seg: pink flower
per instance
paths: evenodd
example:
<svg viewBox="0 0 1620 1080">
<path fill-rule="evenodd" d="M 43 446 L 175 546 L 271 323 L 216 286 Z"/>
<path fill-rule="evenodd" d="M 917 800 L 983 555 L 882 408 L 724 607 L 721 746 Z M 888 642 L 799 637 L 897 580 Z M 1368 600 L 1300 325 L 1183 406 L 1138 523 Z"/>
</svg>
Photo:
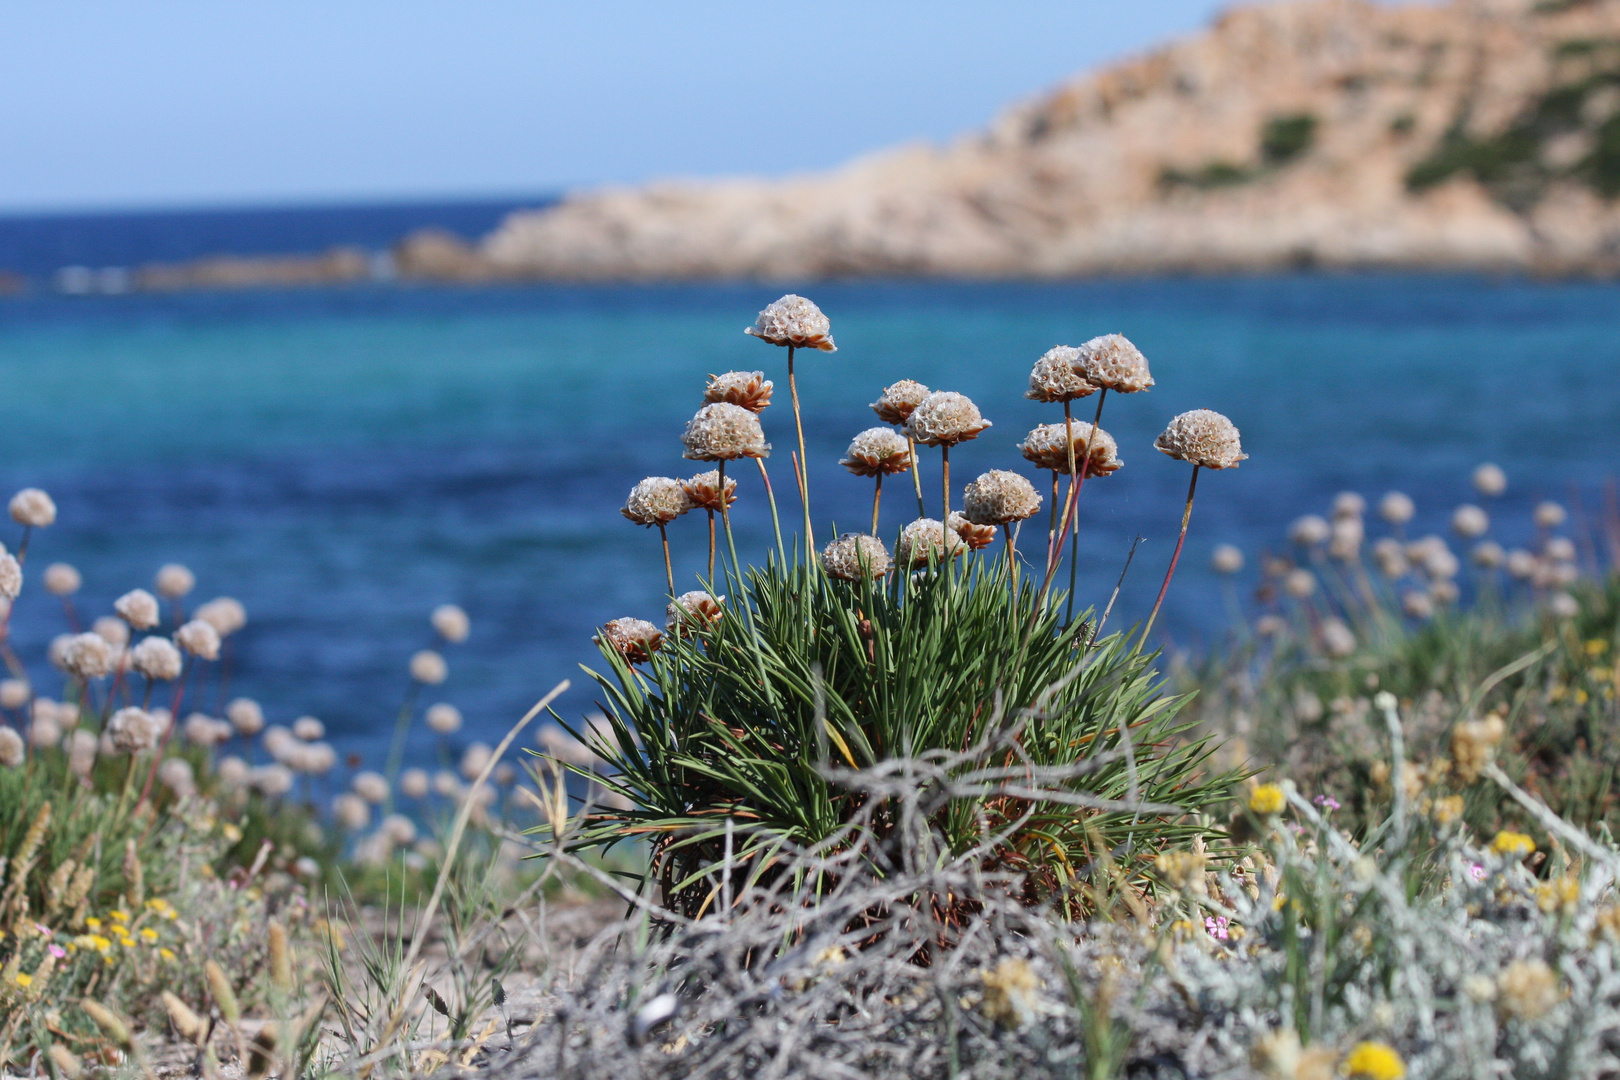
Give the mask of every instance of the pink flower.
<svg viewBox="0 0 1620 1080">
<path fill-rule="evenodd" d="M 59 960 L 64 959 L 67 955 L 66 950 L 62 947 L 53 943 L 48 946 L 49 953 L 55 958 Z"/>
<path fill-rule="evenodd" d="M 1328 810 L 1336 810 L 1341 808 L 1341 804 L 1331 796 L 1323 794 L 1313 798 L 1313 803 L 1319 807 Z"/>
<path fill-rule="evenodd" d="M 1219 940 L 1229 940 L 1230 936 L 1227 917 L 1222 916 L 1214 916 L 1205 918 L 1205 928 L 1211 936 Z"/>
<path fill-rule="evenodd" d="M 1485 880 L 1486 876 L 1486 871 L 1482 864 L 1471 864 L 1468 870 L 1470 877 L 1477 882 L 1481 882 Z"/>
<path fill-rule="evenodd" d="M 36 922 L 35 927 L 40 935 L 48 937 L 53 936 L 53 932 L 49 927 Z"/>
</svg>

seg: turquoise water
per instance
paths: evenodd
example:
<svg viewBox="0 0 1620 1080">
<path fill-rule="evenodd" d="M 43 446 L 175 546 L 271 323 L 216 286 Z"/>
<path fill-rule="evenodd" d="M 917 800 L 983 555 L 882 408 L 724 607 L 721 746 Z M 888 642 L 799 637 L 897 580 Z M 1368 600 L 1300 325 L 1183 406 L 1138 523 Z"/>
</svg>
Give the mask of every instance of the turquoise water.
<svg viewBox="0 0 1620 1080">
<path fill-rule="evenodd" d="M 237 645 L 235 687 L 261 698 L 273 720 L 322 716 L 340 750 L 379 765 L 411 650 L 427 644 L 430 607 L 456 601 L 472 614 L 473 638 L 450 653 L 451 678 L 442 690 L 469 718 L 459 741 L 494 738 L 560 677 L 576 679 L 565 714 L 592 706 L 576 664 L 591 661 L 590 628 L 620 614 L 661 620 L 662 566 L 655 538 L 617 514 L 629 486 L 646 474 L 689 475 L 677 438 L 711 371 L 764 368 L 782 392 L 764 416 L 778 492 L 791 504 L 784 354 L 740 333 L 781 287 L 732 286 L 462 290 L 374 287 L 314 292 L 63 298 L 41 293 L 0 301 L 0 487 L 45 486 L 62 514 L 29 551 L 30 571 L 61 558 L 84 572 L 83 608 L 96 615 L 171 559 L 197 571 L 199 600 L 225 592 L 243 600 L 252 621 Z M 1118 330 L 1148 354 L 1159 385 L 1148 394 L 1110 397 L 1103 425 L 1119 439 L 1125 469 L 1087 486 L 1082 505 L 1081 600 L 1105 600 L 1133 535 L 1146 538 L 1119 604 L 1121 624 L 1145 616 L 1173 545 L 1188 470 L 1151 449 L 1152 438 L 1174 412 L 1210 406 L 1237 421 L 1251 459 L 1236 471 L 1203 477 L 1186 556 L 1160 622 L 1167 642 L 1198 649 L 1218 641 L 1225 615 L 1206 560 L 1216 542 L 1277 549 L 1288 521 L 1350 488 L 1373 498 L 1395 486 L 1417 499 L 1419 531 L 1442 531 L 1477 462 L 1494 459 L 1507 469 L 1512 487 L 1492 508 L 1504 543 L 1528 537 L 1528 507 L 1551 496 L 1596 516 L 1620 451 L 1620 287 L 1433 277 L 1281 277 L 1035 285 L 896 283 L 803 286 L 830 314 L 840 351 L 804 357 L 801 379 L 817 526 L 859 527 L 870 510 L 870 486 L 836 466 L 850 435 L 877 422 L 865 404 L 902 376 L 970 394 L 996 426 L 952 456 L 959 485 L 988 467 L 1023 468 L 1016 446 L 1030 426 L 1062 415 L 1022 399 L 1029 364 L 1050 345 Z M 41 657 L 64 617 L 34 580 L 16 608 L 14 638 L 47 691 L 55 685 Z M 745 473 L 737 518 L 742 548 L 763 555 L 769 524 L 755 475 Z M 672 527 L 677 569 L 689 582 L 704 556 L 698 516 Z M 896 484 L 886 502 L 886 532 L 908 521 L 909 494 Z M 938 453 L 924 452 L 925 492 L 937 513 Z M 437 747 L 424 735 L 411 752 L 428 761 Z"/>
</svg>

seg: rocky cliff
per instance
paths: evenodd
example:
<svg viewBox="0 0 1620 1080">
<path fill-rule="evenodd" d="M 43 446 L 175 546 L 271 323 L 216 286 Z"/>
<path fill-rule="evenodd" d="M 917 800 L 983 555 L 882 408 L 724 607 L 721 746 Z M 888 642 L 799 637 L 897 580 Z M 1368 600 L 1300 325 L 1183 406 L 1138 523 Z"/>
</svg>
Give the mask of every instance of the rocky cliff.
<svg viewBox="0 0 1620 1080">
<path fill-rule="evenodd" d="M 576 192 L 551 209 L 512 215 L 481 247 L 483 274 L 558 279 L 805 278 L 853 275 L 1032 277 L 1185 270 L 1260 270 L 1292 266 L 1516 269 L 1608 273 L 1620 268 L 1620 0 L 1454 0 L 1441 6 L 1384 6 L 1361 0 L 1307 0 L 1231 10 L 1203 33 L 1073 80 L 946 147 L 908 146 L 858 160 L 830 173 L 764 181 L 664 182 L 640 188 Z"/>
</svg>

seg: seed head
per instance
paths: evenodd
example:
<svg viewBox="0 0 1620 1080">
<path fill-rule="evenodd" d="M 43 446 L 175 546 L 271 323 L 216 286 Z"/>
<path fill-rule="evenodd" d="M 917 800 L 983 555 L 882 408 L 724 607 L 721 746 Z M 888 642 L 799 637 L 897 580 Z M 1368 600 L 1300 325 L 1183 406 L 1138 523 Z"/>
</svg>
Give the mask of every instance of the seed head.
<svg viewBox="0 0 1620 1080">
<path fill-rule="evenodd" d="M 232 597 L 220 597 L 200 605 L 194 613 L 194 617 L 212 625 L 222 639 L 242 629 L 246 624 L 247 618 L 244 606 Z"/>
<path fill-rule="evenodd" d="M 824 570 L 831 577 L 849 581 L 859 581 L 864 578 L 879 579 L 888 573 L 892 566 L 889 553 L 880 539 L 866 534 L 846 533 L 829 543 L 821 552 L 821 563 Z"/>
<path fill-rule="evenodd" d="M 155 578 L 155 584 L 159 595 L 169 599 L 178 599 L 190 593 L 195 586 L 195 575 L 183 564 L 171 563 L 161 567 Z"/>
<path fill-rule="evenodd" d="M 1086 397 L 1096 392 L 1098 388 L 1081 376 L 1077 369 L 1080 358 L 1080 350 L 1070 346 L 1055 346 L 1040 357 L 1032 368 L 1026 398 L 1044 403 L 1062 403 Z"/>
<path fill-rule="evenodd" d="M 462 714 L 454 705 L 442 702 L 431 705 L 426 712 L 425 719 L 430 729 L 440 734 L 450 734 L 460 729 L 463 722 Z"/>
<path fill-rule="evenodd" d="M 60 650 L 61 668 L 82 679 L 99 678 L 111 672 L 117 658 L 114 647 L 96 633 L 83 633 L 67 637 Z"/>
<path fill-rule="evenodd" d="M 1076 362 L 1077 373 L 1087 382 L 1097 387 L 1125 393 L 1144 391 L 1155 385 L 1146 359 L 1137 347 L 1122 335 L 1110 334 L 1093 338 L 1079 347 Z"/>
<path fill-rule="evenodd" d="M 724 489 L 724 503 L 722 504 L 718 470 L 711 470 L 681 482 L 683 490 L 694 507 L 714 512 L 720 512 L 734 504 L 736 500 L 736 480 L 732 477 L 726 477 Z"/>
<path fill-rule="evenodd" d="M 1325 519 L 1315 514 L 1309 514 L 1296 519 L 1289 528 L 1290 541 L 1302 546 L 1318 546 L 1328 541 L 1331 536 L 1331 527 Z"/>
<path fill-rule="evenodd" d="M 745 333 L 774 345 L 814 348 L 826 352 L 836 351 L 830 332 L 830 320 L 812 301 L 794 294 L 787 294 L 769 305 L 759 313 L 754 326 L 745 329 Z"/>
<path fill-rule="evenodd" d="M 1199 409 L 1183 413 L 1175 417 L 1155 441 L 1155 447 L 1169 456 L 1210 469 L 1223 469 L 1235 467 L 1249 455 L 1242 453 L 1238 429 L 1222 414 L 1206 409 Z"/>
<path fill-rule="evenodd" d="M 679 595 L 666 608 L 666 633 L 682 636 L 690 632 L 701 632 L 722 618 L 724 597 L 717 598 L 705 590 L 695 590 Z"/>
<path fill-rule="evenodd" d="M 891 475 L 907 471 L 912 465 L 910 446 L 906 439 L 888 427 L 874 427 L 861 431 L 851 442 L 844 459 L 839 462 L 857 476 Z"/>
<path fill-rule="evenodd" d="M 964 395 L 947 391 L 936 391 L 929 394 L 912 412 L 907 421 L 907 434 L 914 442 L 930 446 L 950 446 L 972 439 L 992 425 L 980 413 L 976 405 Z"/>
<path fill-rule="evenodd" d="M 663 634 L 651 623 L 643 620 L 626 617 L 612 620 L 605 624 L 599 634 L 592 639 L 599 646 L 605 644 L 613 648 L 630 664 L 645 664 L 662 645 Z"/>
<path fill-rule="evenodd" d="M 9 602 L 19 597 L 23 582 L 21 566 L 17 559 L 8 553 L 0 552 L 0 602 L 5 603 L 9 613 Z"/>
<path fill-rule="evenodd" d="M 1385 494 L 1379 504 L 1379 514 L 1384 520 L 1393 525 L 1401 525 L 1411 520 L 1415 513 L 1415 505 L 1410 497 L 1399 491 L 1392 491 Z"/>
<path fill-rule="evenodd" d="M 765 440 L 758 416 L 742 407 L 723 402 L 704 405 L 688 424 L 682 437 L 685 448 L 684 457 L 694 460 L 718 461 L 742 458 L 763 458 L 769 456 L 770 446 Z"/>
<path fill-rule="evenodd" d="M 26 488 L 17 492 L 9 501 L 9 512 L 12 519 L 19 524 L 29 527 L 46 527 L 54 523 L 57 513 L 57 509 L 51 497 L 43 490 L 36 488 Z"/>
<path fill-rule="evenodd" d="M 764 373 L 757 371 L 750 372 L 734 371 L 718 375 L 711 375 L 705 391 L 704 400 L 709 403 L 722 402 L 736 405 L 757 414 L 770 405 L 773 388 L 772 381 L 764 378 Z"/>
<path fill-rule="evenodd" d="M 1489 519 L 1485 511 L 1476 505 L 1466 504 L 1457 507 L 1452 516 L 1452 528 L 1463 539 L 1474 539 L 1483 535 L 1489 529 Z"/>
<path fill-rule="evenodd" d="M 944 562 L 947 556 L 954 558 L 965 555 L 967 546 L 960 534 L 936 519 L 922 518 L 909 523 L 902 531 L 896 550 L 896 562 L 905 569 L 927 565 L 931 560 L 936 564 Z"/>
<path fill-rule="evenodd" d="M 0 726 L 0 765 L 13 768 L 22 764 L 26 756 L 26 749 L 23 738 L 16 730 L 8 726 Z"/>
<path fill-rule="evenodd" d="M 118 598 L 114 603 L 114 609 L 132 628 L 144 630 L 157 626 L 161 618 L 159 605 L 157 599 L 144 589 L 135 589 Z"/>
<path fill-rule="evenodd" d="M 996 540 L 996 530 L 994 526 L 982 525 L 969 521 L 962 513 L 952 511 L 946 522 L 960 537 L 969 550 L 975 551 L 984 549 Z"/>
<path fill-rule="evenodd" d="M 877 401 L 870 406 L 885 423 L 900 426 L 905 425 L 913 411 L 931 393 L 926 386 L 913 380 L 900 380 L 886 388 Z"/>
<path fill-rule="evenodd" d="M 1211 566 L 1218 573 L 1225 575 L 1235 574 L 1244 567 L 1244 557 L 1242 551 L 1234 545 L 1228 544 L 1220 544 L 1214 548 L 1211 559 Z"/>
<path fill-rule="evenodd" d="M 54 595 L 61 597 L 70 596 L 77 592 L 82 585 L 82 578 L 79 572 L 69 564 L 58 562 L 47 565 L 43 579 L 46 590 Z"/>
<path fill-rule="evenodd" d="M 221 645 L 220 634 L 211 624 L 200 619 L 193 619 L 180 627 L 174 635 L 176 643 L 185 651 L 200 659 L 209 661 L 218 660 Z"/>
<path fill-rule="evenodd" d="M 132 754 L 143 752 L 154 747 L 166 728 L 160 719 L 147 710 L 132 707 L 116 710 L 109 720 L 105 732 L 112 749 L 119 753 Z"/>
<path fill-rule="evenodd" d="M 432 650 L 420 650 L 411 657 L 409 668 L 411 676 L 417 682 L 428 685 L 438 685 L 446 679 L 448 674 L 447 665 L 442 655 Z"/>
<path fill-rule="evenodd" d="M 1498 466 L 1492 463 L 1483 463 L 1474 470 L 1472 478 L 1476 490 L 1482 495 L 1488 497 L 1496 497 L 1504 493 L 1507 487 L 1507 478 L 1504 471 Z"/>
<path fill-rule="evenodd" d="M 1537 526 L 1544 529 L 1556 528 L 1563 524 L 1568 516 L 1562 504 L 1552 501 L 1544 501 L 1535 508 L 1534 515 L 1534 521 Z"/>
<path fill-rule="evenodd" d="M 655 476 L 643 479 L 633 487 L 621 512 L 628 519 L 644 526 L 665 525 L 686 513 L 693 507 L 691 501 L 686 495 L 681 482 L 672 478 Z"/>
<path fill-rule="evenodd" d="M 1066 425 L 1062 423 L 1040 425 L 1031 431 L 1021 445 L 1023 456 L 1039 468 L 1069 475 L 1068 435 L 1072 432 L 1075 466 L 1080 469 L 1084 465 L 1088 441 L 1091 448 L 1090 464 L 1082 469 L 1087 476 L 1106 476 L 1116 472 L 1122 465 L 1114 438 L 1098 427 L 1093 435 L 1093 426 L 1089 422 L 1075 420 Z"/>
<path fill-rule="evenodd" d="M 448 643 L 463 643 L 470 635 L 470 620 L 466 612 L 458 605 L 444 604 L 435 608 L 430 617 L 431 625 Z"/>
<path fill-rule="evenodd" d="M 151 636 L 142 640 L 130 652 L 131 665 L 138 672 L 150 680 L 173 680 L 181 674 L 183 663 L 179 650 L 166 638 Z"/>
<path fill-rule="evenodd" d="M 250 737 L 263 730 L 265 722 L 262 710 L 256 701 L 244 697 L 234 699 L 227 705 L 226 716 L 237 732 L 245 737 Z"/>
<path fill-rule="evenodd" d="M 967 485 L 964 491 L 964 515 L 973 523 L 983 525 L 1004 525 L 1027 519 L 1039 511 L 1042 503 L 1041 497 L 1027 478 L 1014 472 L 1003 470 L 992 470 L 983 474 Z"/>
</svg>

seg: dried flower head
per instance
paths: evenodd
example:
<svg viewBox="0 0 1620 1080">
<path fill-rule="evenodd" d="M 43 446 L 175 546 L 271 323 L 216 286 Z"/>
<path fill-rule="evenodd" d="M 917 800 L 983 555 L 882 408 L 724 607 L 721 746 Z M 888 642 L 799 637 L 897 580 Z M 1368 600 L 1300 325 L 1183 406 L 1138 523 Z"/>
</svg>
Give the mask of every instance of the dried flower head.
<svg viewBox="0 0 1620 1080">
<path fill-rule="evenodd" d="M 20 594 L 24 582 L 20 562 L 8 553 L 0 551 L 0 601 L 6 602 L 9 613 L 9 602 L 16 599 Z"/>
<path fill-rule="evenodd" d="M 1118 457 L 1117 443 L 1112 436 L 1099 427 L 1094 432 L 1091 423 L 1075 420 L 1068 424 L 1058 423 L 1040 425 L 1030 432 L 1020 447 L 1024 457 L 1039 468 L 1069 475 L 1069 457 L 1068 436 L 1072 434 L 1073 454 L 1076 468 L 1081 468 L 1086 459 L 1087 446 L 1090 445 L 1090 464 L 1081 470 L 1088 476 L 1107 476 L 1119 470 L 1123 463 Z"/>
<path fill-rule="evenodd" d="M 116 650 L 103 637 L 94 633 L 84 633 L 69 636 L 63 642 L 60 652 L 61 668 L 82 679 L 102 677 L 111 672 L 117 659 Z"/>
<path fill-rule="evenodd" d="M 718 375 L 711 375 L 705 390 L 704 400 L 709 403 L 722 402 L 736 405 L 757 414 L 770 405 L 773 388 L 772 381 L 764 378 L 764 372 L 733 371 Z"/>
<path fill-rule="evenodd" d="M 693 590 L 676 597 L 666 608 L 666 633 L 681 635 L 691 632 L 700 632 L 718 621 L 723 615 L 724 597 L 717 598 L 705 590 Z"/>
<path fill-rule="evenodd" d="M 1210 469 L 1223 469 L 1235 467 L 1249 456 L 1242 452 L 1238 429 L 1223 414 L 1205 409 L 1197 409 L 1175 416 L 1155 441 L 1155 447 L 1169 456 Z"/>
<path fill-rule="evenodd" d="M 244 606 L 233 597 L 218 597 L 199 606 L 194 613 L 194 617 L 210 624 L 222 638 L 226 637 L 242 629 L 246 625 L 247 617 Z"/>
<path fill-rule="evenodd" d="M 963 394 L 946 391 L 936 391 L 929 394 L 912 412 L 906 423 L 907 435 L 916 442 L 930 446 L 950 446 L 972 439 L 992 425 L 980 413 L 976 405 Z"/>
<path fill-rule="evenodd" d="M 1532 1023 L 1541 1019 L 1563 999 L 1556 973 L 1540 958 L 1513 961 L 1498 976 L 1496 1001 L 1502 1012 L 1512 1018 Z"/>
<path fill-rule="evenodd" d="M 12 519 L 19 524 L 29 527 L 45 527 L 54 523 L 57 513 L 57 509 L 51 497 L 43 490 L 36 488 L 26 488 L 17 492 L 9 501 L 9 512 Z"/>
<path fill-rule="evenodd" d="M 970 521 L 961 513 L 953 511 L 946 521 L 951 529 L 957 533 L 969 550 L 975 551 L 984 549 L 995 541 L 997 532 L 994 526 L 978 524 Z"/>
<path fill-rule="evenodd" d="M 1179 891 L 1194 896 L 1207 896 L 1207 885 L 1205 874 L 1207 867 L 1207 856 L 1200 851 L 1163 851 L 1154 860 L 1155 869 L 1166 882 Z"/>
<path fill-rule="evenodd" d="M 1394 525 L 1402 525 L 1411 520 L 1415 513 L 1415 505 L 1410 497 L 1400 491 L 1392 491 L 1385 494 L 1379 504 L 1379 514 L 1386 521 Z"/>
<path fill-rule="evenodd" d="M 174 640 L 184 651 L 201 660 L 213 661 L 218 659 L 221 645 L 219 632 L 209 623 L 196 618 L 181 626 L 174 635 Z"/>
<path fill-rule="evenodd" d="M 144 630 L 157 626 L 161 618 L 160 608 L 157 599 L 150 593 L 143 589 L 135 589 L 119 597 L 114 603 L 114 609 L 132 628 Z"/>
<path fill-rule="evenodd" d="M 820 561 L 825 572 L 832 577 L 849 581 L 859 581 L 865 578 L 877 579 L 886 575 L 891 568 L 891 560 L 887 549 L 879 538 L 865 534 L 844 533 L 823 548 Z"/>
<path fill-rule="evenodd" d="M 1483 463 L 1473 471 L 1472 480 L 1477 492 L 1487 497 L 1498 497 L 1505 492 L 1508 482 L 1504 471 L 1493 463 Z"/>
<path fill-rule="evenodd" d="M 1031 370 L 1026 398 L 1044 403 L 1061 403 L 1083 398 L 1097 392 L 1098 387 L 1086 380 L 1077 369 L 1080 358 L 1080 350 L 1070 346 L 1055 346 L 1040 357 Z"/>
<path fill-rule="evenodd" d="M 449 643 L 460 643 L 466 640 L 470 633 L 470 621 L 466 612 L 456 604 L 442 604 L 434 609 L 430 617 L 431 626 Z"/>
<path fill-rule="evenodd" d="M 941 563 L 947 557 L 958 557 L 966 554 L 967 546 L 960 534 L 936 519 L 922 518 L 909 523 L 903 530 L 897 544 L 896 560 L 900 566 L 907 568 L 922 566 L 930 562 Z M 989 533 L 994 537 L 994 528 Z"/>
<path fill-rule="evenodd" d="M 1015 958 L 1007 958 L 1000 961 L 995 968 L 980 974 L 982 986 L 981 1009 L 987 1019 L 1006 1028 L 1013 1029 L 1021 1028 L 1033 1020 L 1039 998 L 1040 980 L 1026 960 Z"/>
<path fill-rule="evenodd" d="M 324 738 L 326 731 L 324 723 L 314 716 L 305 715 L 296 719 L 292 726 L 292 732 L 295 738 L 308 742 L 313 742 Z"/>
<path fill-rule="evenodd" d="M 14 729 L 8 726 L 0 726 L 0 765 L 14 768 L 21 765 L 24 761 L 26 756 L 26 747 L 22 736 Z"/>
<path fill-rule="evenodd" d="M 45 589 L 52 594 L 61 597 L 71 596 L 79 590 L 82 585 L 82 578 L 79 572 L 69 564 L 58 562 L 47 565 L 43 578 Z"/>
<path fill-rule="evenodd" d="M 1234 545 L 1228 544 L 1219 544 L 1214 548 L 1211 558 L 1211 567 L 1218 573 L 1225 575 L 1233 574 L 1242 570 L 1245 561 L 1242 551 Z"/>
<path fill-rule="evenodd" d="M 476 781 L 487 765 L 492 755 L 492 750 L 487 744 L 480 742 L 474 742 L 465 748 L 459 767 L 462 777 L 469 782 Z"/>
<path fill-rule="evenodd" d="M 626 617 L 612 620 L 605 624 L 599 634 L 593 637 L 593 641 L 600 646 L 605 643 L 613 648 L 630 664 L 646 663 L 662 644 L 663 635 L 654 624 L 644 620 Z"/>
<path fill-rule="evenodd" d="M 656 476 L 643 479 L 633 487 L 620 513 L 629 520 L 648 527 L 665 525 L 688 512 L 693 507 L 680 481 L 667 477 Z"/>
<path fill-rule="evenodd" d="M 155 578 L 155 584 L 159 595 L 169 599 L 178 599 L 190 593 L 195 586 L 195 575 L 183 564 L 171 563 L 161 567 Z"/>
<path fill-rule="evenodd" d="M 912 467 L 910 445 L 906 439 L 889 427 L 874 427 L 862 431 L 854 438 L 840 463 L 857 476 L 891 475 L 906 471 Z"/>
<path fill-rule="evenodd" d="M 743 407 L 722 402 L 704 405 L 688 424 L 682 436 L 685 457 L 694 460 L 718 461 L 742 458 L 761 458 L 769 456 L 770 446 L 765 440 L 758 416 Z"/>
<path fill-rule="evenodd" d="M 460 729 L 463 723 L 463 717 L 460 711 L 452 704 L 441 702 L 432 705 L 426 710 L 425 719 L 429 728 L 440 734 L 450 734 Z"/>
<path fill-rule="evenodd" d="M 1477 780 L 1485 766 L 1494 761 L 1496 751 L 1506 734 L 1506 727 L 1500 716 L 1492 714 L 1482 719 L 1459 722 L 1453 729 L 1451 743 L 1454 772 L 1462 783 L 1469 784 Z"/>
<path fill-rule="evenodd" d="M 1093 338 L 1079 347 L 1076 365 L 1079 375 L 1088 382 L 1098 387 L 1125 393 L 1144 391 L 1155 385 L 1146 359 L 1137 347 L 1121 334 L 1110 334 Z"/>
<path fill-rule="evenodd" d="M 180 675 L 183 665 L 182 657 L 178 649 L 168 639 L 152 636 L 142 640 L 130 652 L 131 665 L 138 672 L 150 680 L 173 680 Z"/>
<path fill-rule="evenodd" d="M 139 753 L 154 748 L 167 726 L 161 719 L 145 709 L 130 707 L 116 710 L 109 720 L 105 732 L 113 751 L 128 754 Z"/>
<path fill-rule="evenodd" d="M 1029 480 L 1020 474 L 1005 470 L 991 470 L 981 475 L 967 485 L 964 491 L 964 514 L 972 523 L 984 525 L 1004 525 L 1027 519 L 1039 511 L 1043 501 Z"/>
<path fill-rule="evenodd" d="M 1327 520 L 1315 514 L 1306 514 L 1295 520 L 1289 528 L 1289 538 L 1293 543 L 1303 546 L 1317 546 L 1327 542 L 1331 538 L 1332 530 Z"/>
<path fill-rule="evenodd" d="M 37 749 L 45 749 L 60 746 L 64 731 L 53 713 L 52 715 L 36 715 L 29 726 L 27 734 L 30 745 Z"/>
<path fill-rule="evenodd" d="M 787 294 L 769 305 L 759 313 L 754 326 L 745 329 L 745 333 L 774 345 L 813 348 L 828 352 L 835 351 L 828 317 L 810 300 L 794 294 Z"/>
<path fill-rule="evenodd" d="M 244 697 L 234 699 L 227 705 L 226 716 L 237 732 L 246 737 L 251 737 L 264 729 L 265 721 L 262 709 L 256 701 Z"/>
<path fill-rule="evenodd" d="M 905 425 L 913 411 L 931 393 L 926 386 L 914 380 L 900 380 L 887 387 L 876 402 L 871 403 L 871 407 L 883 422 L 898 426 Z"/>
<path fill-rule="evenodd" d="M 433 650 L 420 650 L 411 657 L 409 667 L 411 677 L 417 682 L 428 685 L 438 685 L 446 680 L 448 672 L 447 665 L 442 655 Z"/>
<path fill-rule="evenodd" d="M 718 470 L 711 470 L 681 482 L 683 490 L 694 507 L 718 513 L 736 503 L 736 491 L 737 483 L 735 478 L 726 477 L 724 488 L 724 501 L 722 505 L 719 474 Z"/>
<path fill-rule="evenodd" d="M 1482 508 L 1468 503 L 1455 508 L 1452 518 L 1452 528 L 1463 539 L 1476 539 L 1489 530 L 1489 518 Z"/>
</svg>

